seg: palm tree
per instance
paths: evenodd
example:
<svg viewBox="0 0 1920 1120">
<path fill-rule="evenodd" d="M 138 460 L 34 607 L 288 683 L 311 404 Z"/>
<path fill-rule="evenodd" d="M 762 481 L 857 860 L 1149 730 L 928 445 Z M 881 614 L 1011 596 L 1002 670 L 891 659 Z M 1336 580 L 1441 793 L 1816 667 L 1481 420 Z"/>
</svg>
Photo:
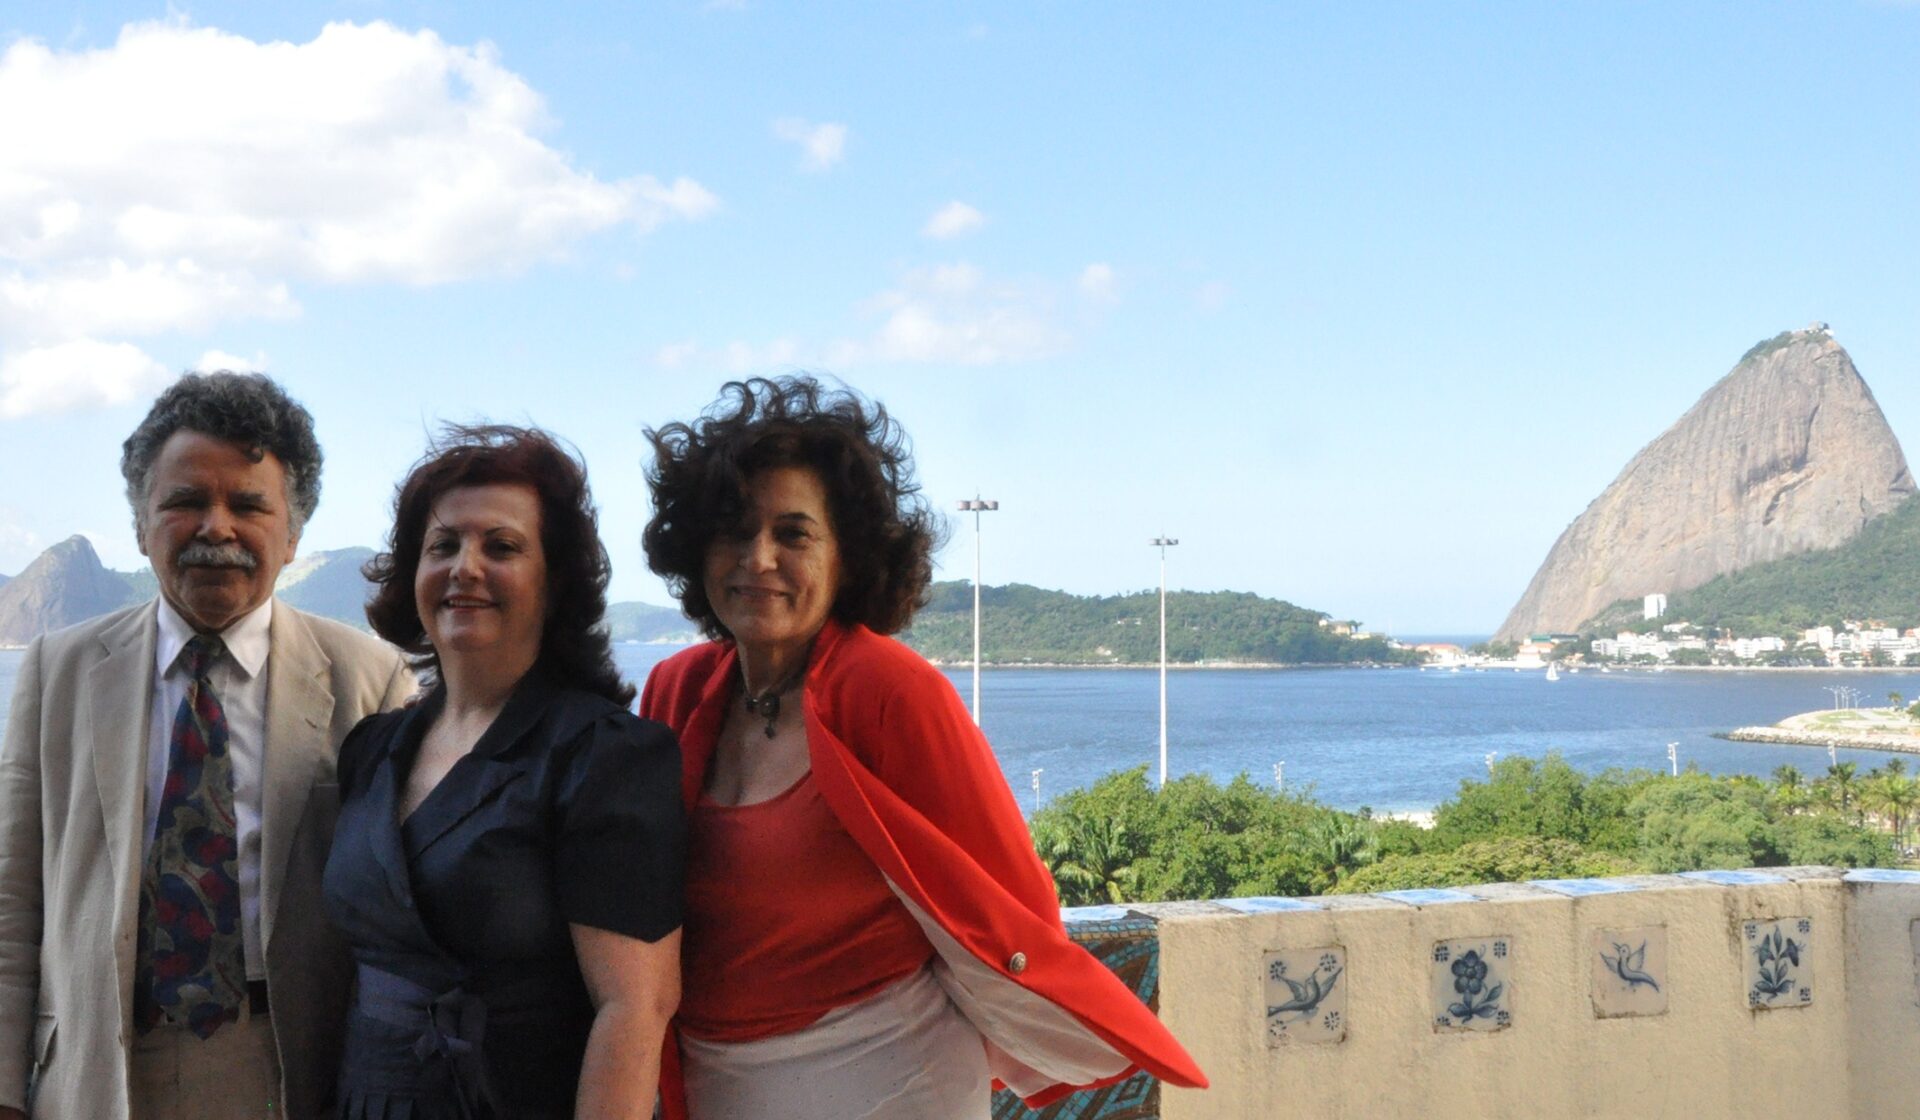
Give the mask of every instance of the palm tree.
<svg viewBox="0 0 1920 1120">
<path fill-rule="evenodd" d="M 1788 815 L 1797 815 L 1812 803 L 1814 795 L 1804 783 L 1802 773 L 1793 765 L 1781 765 L 1773 771 L 1775 787 L 1771 792 L 1771 797 L 1775 805 Z"/>
<path fill-rule="evenodd" d="M 1821 781 L 1832 804 L 1843 814 L 1852 813 L 1858 789 L 1856 778 L 1857 763 L 1845 762 L 1829 766 L 1826 778 Z"/>
<path fill-rule="evenodd" d="M 1920 780 L 1895 774 L 1880 774 L 1862 785 L 1859 796 L 1862 805 L 1887 820 L 1891 827 L 1895 844 L 1903 850 L 1907 823 L 1920 803 Z"/>
<path fill-rule="evenodd" d="M 1897 691 L 1891 691 L 1887 694 L 1889 707 L 1896 710 L 1904 707 L 1904 699 L 1903 694 Z"/>
<path fill-rule="evenodd" d="M 1112 817 L 1074 817 L 1064 823 L 1052 817 L 1035 830 L 1036 848 L 1054 878 L 1063 903 L 1070 905 L 1124 901 L 1137 884 L 1137 874 L 1129 859 L 1130 837 L 1125 825 Z"/>
<path fill-rule="evenodd" d="M 1377 836 L 1373 828 L 1356 818 L 1344 814 L 1328 813 L 1317 820 L 1307 829 L 1304 839 L 1305 852 L 1328 886 L 1334 885 L 1344 873 L 1373 862 L 1378 852 Z"/>
</svg>

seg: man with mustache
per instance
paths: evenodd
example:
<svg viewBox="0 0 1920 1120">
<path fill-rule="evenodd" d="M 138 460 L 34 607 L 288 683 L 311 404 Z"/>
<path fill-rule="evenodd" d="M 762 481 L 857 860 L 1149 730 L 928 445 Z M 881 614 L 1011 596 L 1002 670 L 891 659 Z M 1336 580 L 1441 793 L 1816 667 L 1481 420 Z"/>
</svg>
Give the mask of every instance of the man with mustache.
<svg viewBox="0 0 1920 1120">
<path fill-rule="evenodd" d="M 0 1120 L 152 1120 L 322 1116 L 333 1084 L 351 974 L 348 958 L 322 916 L 320 878 L 338 804 L 333 757 L 344 734 L 365 715 L 401 704 L 414 688 L 401 656 L 374 638 L 276 602 L 272 590 L 318 500 L 321 457 L 309 414 L 265 376 L 189 373 L 164 392 L 125 444 L 121 467 L 141 546 L 158 581 L 158 599 L 38 639 L 25 654 L 0 759 Z"/>
</svg>

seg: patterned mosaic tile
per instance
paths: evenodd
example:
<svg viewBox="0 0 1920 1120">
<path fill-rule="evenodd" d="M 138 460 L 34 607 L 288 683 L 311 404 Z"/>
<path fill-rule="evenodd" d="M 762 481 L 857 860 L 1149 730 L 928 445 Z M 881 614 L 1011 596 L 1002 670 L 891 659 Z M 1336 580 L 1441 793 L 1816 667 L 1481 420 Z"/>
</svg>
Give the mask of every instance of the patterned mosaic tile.
<svg viewBox="0 0 1920 1120">
<path fill-rule="evenodd" d="M 1347 984 L 1342 982 L 1346 968 L 1345 948 L 1333 945 L 1268 951 L 1263 955 L 1261 981 L 1265 991 L 1264 1008 L 1265 1031 L 1269 1045 L 1338 1043 L 1347 1037 Z"/>
<path fill-rule="evenodd" d="M 1745 979 L 1748 1005 L 1756 1011 L 1805 1006 L 1812 1002 L 1814 981 L 1810 948 L 1813 925 L 1810 917 L 1786 917 L 1777 919 L 1758 919 L 1746 921 L 1742 926 L 1746 953 Z"/>
<path fill-rule="evenodd" d="M 1666 1013 L 1669 981 L 1667 929 L 1663 926 L 1594 930 L 1590 940 L 1590 995 L 1595 1017 L 1606 1018 L 1660 1015 Z"/>
<path fill-rule="evenodd" d="M 1439 1032 L 1482 1032 L 1503 1030 L 1512 1025 L 1513 997 L 1512 971 L 1514 962 L 1513 939 L 1508 935 L 1440 941 L 1433 946 L 1430 967 L 1434 1031 Z"/>
<path fill-rule="evenodd" d="M 1150 1007 L 1157 1010 L 1159 947 L 1156 921 L 1144 915 L 1090 920 L 1068 920 L 1067 933 L 1111 970 Z M 1160 1083 L 1144 1071 L 1115 1084 L 1072 1094 L 1040 1110 L 1029 1109 L 1015 1094 L 1002 1088 L 993 1095 L 992 1120 L 1158 1120 L 1160 1113 Z"/>
</svg>

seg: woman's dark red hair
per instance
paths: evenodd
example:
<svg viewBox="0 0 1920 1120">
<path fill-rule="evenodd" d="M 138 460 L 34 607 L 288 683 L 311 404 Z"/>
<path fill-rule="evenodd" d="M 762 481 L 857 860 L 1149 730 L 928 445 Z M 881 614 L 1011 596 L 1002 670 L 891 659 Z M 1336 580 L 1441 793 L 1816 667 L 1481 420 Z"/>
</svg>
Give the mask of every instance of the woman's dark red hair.
<svg viewBox="0 0 1920 1120">
<path fill-rule="evenodd" d="M 541 544 L 547 567 L 547 616 L 535 669 L 559 684 L 597 693 L 630 706 L 636 689 L 620 678 L 603 624 L 611 563 L 597 531 L 597 517 L 582 461 L 541 429 L 496 425 L 446 427 L 398 488 L 388 548 L 366 564 L 362 572 L 377 588 L 365 611 L 375 633 L 414 657 L 416 670 L 437 673 L 438 661 L 415 605 L 414 585 L 430 513 L 441 496 L 454 489 L 492 485 L 526 485 L 539 495 Z"/>
</svg>

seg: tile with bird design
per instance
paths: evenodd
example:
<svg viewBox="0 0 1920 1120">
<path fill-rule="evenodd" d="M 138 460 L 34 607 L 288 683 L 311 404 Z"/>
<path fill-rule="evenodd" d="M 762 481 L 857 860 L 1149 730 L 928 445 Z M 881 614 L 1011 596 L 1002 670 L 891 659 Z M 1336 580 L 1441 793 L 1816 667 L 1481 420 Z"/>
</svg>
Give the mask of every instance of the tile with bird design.
<svg viewBox="0 0 1920 1120">
<path fill-rule="evenodd" d="M 1265 1031 L 1269 1046 L 1336 1043 L 1346 1039 L 1347 1015 L 1346 950 L 1340 945 L 1273 950 L 1264 953 L 1262 965 Z"/>
<path fill-rule="evenodd" d="M 1669 976 L 1667 930 L 1663 925 L 1631 928 L 1595 929 L 1590 937 L 1590 998 L 1596 1018 L 1608 1018 L 1663 1015 L 1667 1010 Z"/>
</svg>

